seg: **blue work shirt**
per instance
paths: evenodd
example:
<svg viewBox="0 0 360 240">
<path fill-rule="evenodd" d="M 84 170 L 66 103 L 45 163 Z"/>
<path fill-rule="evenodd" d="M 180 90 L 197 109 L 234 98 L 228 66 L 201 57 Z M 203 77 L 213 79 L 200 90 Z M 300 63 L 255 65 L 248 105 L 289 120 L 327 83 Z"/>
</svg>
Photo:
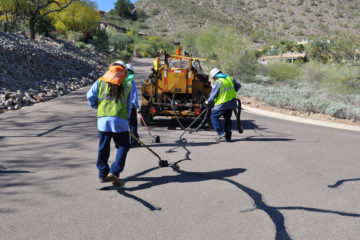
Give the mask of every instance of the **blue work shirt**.
<svg viewBox="0 0 360 240">
<path fill-rule="evenodd" d="M 99 117 L 97 122 L 98 130 L 104 132 L 127 132 L 129 128 L 128 121 L 128 120 L 117 117 L 113 117 L 107 116 L 105 117 Z M 90 90 L 87 93 L 87 97 L 89 104 L 92 108 L 97 109 L 98 104 L 99 86 L 99 80 L 97 80 L 92 86 Z M 128 98 L 127 105 L 127 113 L 128 111 L 127 119 L 129 119 L 131 111 L 132 101 L 128 101 L 134 99 L 134 95 L 137 94 L 136 91 L 136 87 L 133 85 L 131 88 Z"/>
<path fill-rule="evenodd" d="M 235 98 L 227 102 L 217 105 L 214 106 L 213 110 L 224 110 L 233 109 L 237 108 L 237 103 Z M 218 97 L 220 88 L 220 83 L 219 83 L 215 81 L 212 87 L 212 90 L 209 97 L 207 101 L 213 101 Z M 241 87 L 241 84 L 236 80 L 234 78 L 234 87 L 236 93 Z M 226 78 L 228 75 L 221 73 L 218 74 L 213 77 L 218 78 Z"/>
<path fill-rule="evenodd" d="M 132 106 L 136 108 L 137 109 L 139 108 L 138 101 L 138 94 L 136 88 L 136 86 L 134 80 L 131 80 L 132 87 L 131 90 L 134 93 L 131 99 L 130 97 L 129 100 L 131 100 Z"/>
</svg>

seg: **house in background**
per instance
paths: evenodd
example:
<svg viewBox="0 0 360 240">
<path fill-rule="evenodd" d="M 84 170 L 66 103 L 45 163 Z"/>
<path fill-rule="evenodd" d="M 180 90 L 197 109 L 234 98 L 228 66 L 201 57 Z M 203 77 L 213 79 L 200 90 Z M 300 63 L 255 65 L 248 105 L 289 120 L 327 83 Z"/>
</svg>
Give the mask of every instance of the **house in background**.
<svg viewBox="0 0 360 240">
<path fill-rule="evenodd" d="M 276 62 L 280 62 L 281 61 L 291 63 L 293 64 L 295 61 L 300 60 L 305 61 L 306 54 L 304 53 L 290 52 L 289 52 L 282 54 L 279 55 L 265 56 L 258 58 L 258 63 L 265 64 Z"/>
</svg>

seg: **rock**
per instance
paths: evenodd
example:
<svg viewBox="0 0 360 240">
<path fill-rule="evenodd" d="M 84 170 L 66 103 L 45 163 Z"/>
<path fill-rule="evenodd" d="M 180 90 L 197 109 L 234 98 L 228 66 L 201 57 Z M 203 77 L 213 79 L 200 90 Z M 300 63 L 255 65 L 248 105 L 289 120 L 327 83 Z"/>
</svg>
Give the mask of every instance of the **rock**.
<svg viewBox="0 0 360 240">
<path fill-rule="evenodd" d="M 17 97 L 17 93 L 13 92 L 8 92 L 6 93 L 5 94 L 5 99 L 16 98 Z"/>
<path fill-rule="evenodd" d="M 78 89 L 91 83 L 92 81 L 88 76 L 100 76 L 108 67 L 105 61 L 106 55 L 98 52 L 94 48 L 92 52 L 87 50 L 81 50 L 73 45 L 76 43 L 65 40 L 54 40 L 45 37 L 41 37 L 36 40 L 29 39 L 25 33 L 16 33 L 0 32 L 0 40 L 1 50 L 7 54 L 5 58 L 1 58 L 0 67 L 1 71 L 0 78 L 0 106 L 7 105 L 2 109 L 14 109 L 17 104 L 20 107 L 25 104 L 30 104 L 56 97 Z M 13 98 L 13 101 L 5 101 Z"/>
<path fill-rule="evenodd" d="M 14 103 L 17 105 L 21 105 L 22 101 L 21 97 L 19 96 L 16 98 Z"/>
<path fill-rule="evenodd" d="M 34 99 L 38 102 L 43 102 L 44 100 L 44 98 L 36 95 L 35 94 Z"/>
<path fill-rule="evenodd" d="M 57 83 L 56 85 L 56 89 L 59 90 L 64 90 L 65 88 L 64 84 L 62 83 Z"/>
</svg>

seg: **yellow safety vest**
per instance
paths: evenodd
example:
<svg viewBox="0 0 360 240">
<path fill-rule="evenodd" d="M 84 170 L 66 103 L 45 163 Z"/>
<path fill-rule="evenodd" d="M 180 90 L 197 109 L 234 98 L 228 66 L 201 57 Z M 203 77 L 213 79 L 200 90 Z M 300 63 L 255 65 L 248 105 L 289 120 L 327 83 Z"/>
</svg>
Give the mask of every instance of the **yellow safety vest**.
<svg viewBox="0 0 360 240">
<path fill-rule="evenodd" d="M 105 82 L 101 80 L 99 80 L 99 88 L 98 103 L 98 107 L 97 116 L 100 117 L 108 116 L 119 117 L 124 119 L 127 120 L 127 102 L 131 87 L 131 81 L 127 81 L 127 82 L 126 86 L 122 86 L 124 87 L 122 92 L 120 93 L 120 97 L 117 101 L 110 96 L 110 89 L 109 85 Z"/>
<path fill-rule="evenodd" d="M 234 86 L 234 81 L 232 77 L 228 76 L 225 78 L 220 78 L 216 80 L 220 85 L 219 93 L 217 97 L 214 102 L 216 106 L 217 105 L 218 105 L 229 101 L 235 98 L 236 98 L 236 94 Z"/>
</svg>

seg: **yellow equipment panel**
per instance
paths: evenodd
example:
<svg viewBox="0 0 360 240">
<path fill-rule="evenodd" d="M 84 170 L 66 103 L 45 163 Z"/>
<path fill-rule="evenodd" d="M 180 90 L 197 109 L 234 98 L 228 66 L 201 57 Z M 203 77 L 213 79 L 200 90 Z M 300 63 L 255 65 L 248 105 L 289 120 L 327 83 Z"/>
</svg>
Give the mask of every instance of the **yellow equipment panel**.
<svg viewBox="0 0 360 240">
<path fill-rule="evenodd" d="M 188 71 L 185 69 L 171 69 L 167 71 L 165 69 L 162 76 L 162 80 L 163 81 L 159 82 L 159 87 L 162 92 L 181 93 L 187 93 L 188 81 Z"/>
</svg>

